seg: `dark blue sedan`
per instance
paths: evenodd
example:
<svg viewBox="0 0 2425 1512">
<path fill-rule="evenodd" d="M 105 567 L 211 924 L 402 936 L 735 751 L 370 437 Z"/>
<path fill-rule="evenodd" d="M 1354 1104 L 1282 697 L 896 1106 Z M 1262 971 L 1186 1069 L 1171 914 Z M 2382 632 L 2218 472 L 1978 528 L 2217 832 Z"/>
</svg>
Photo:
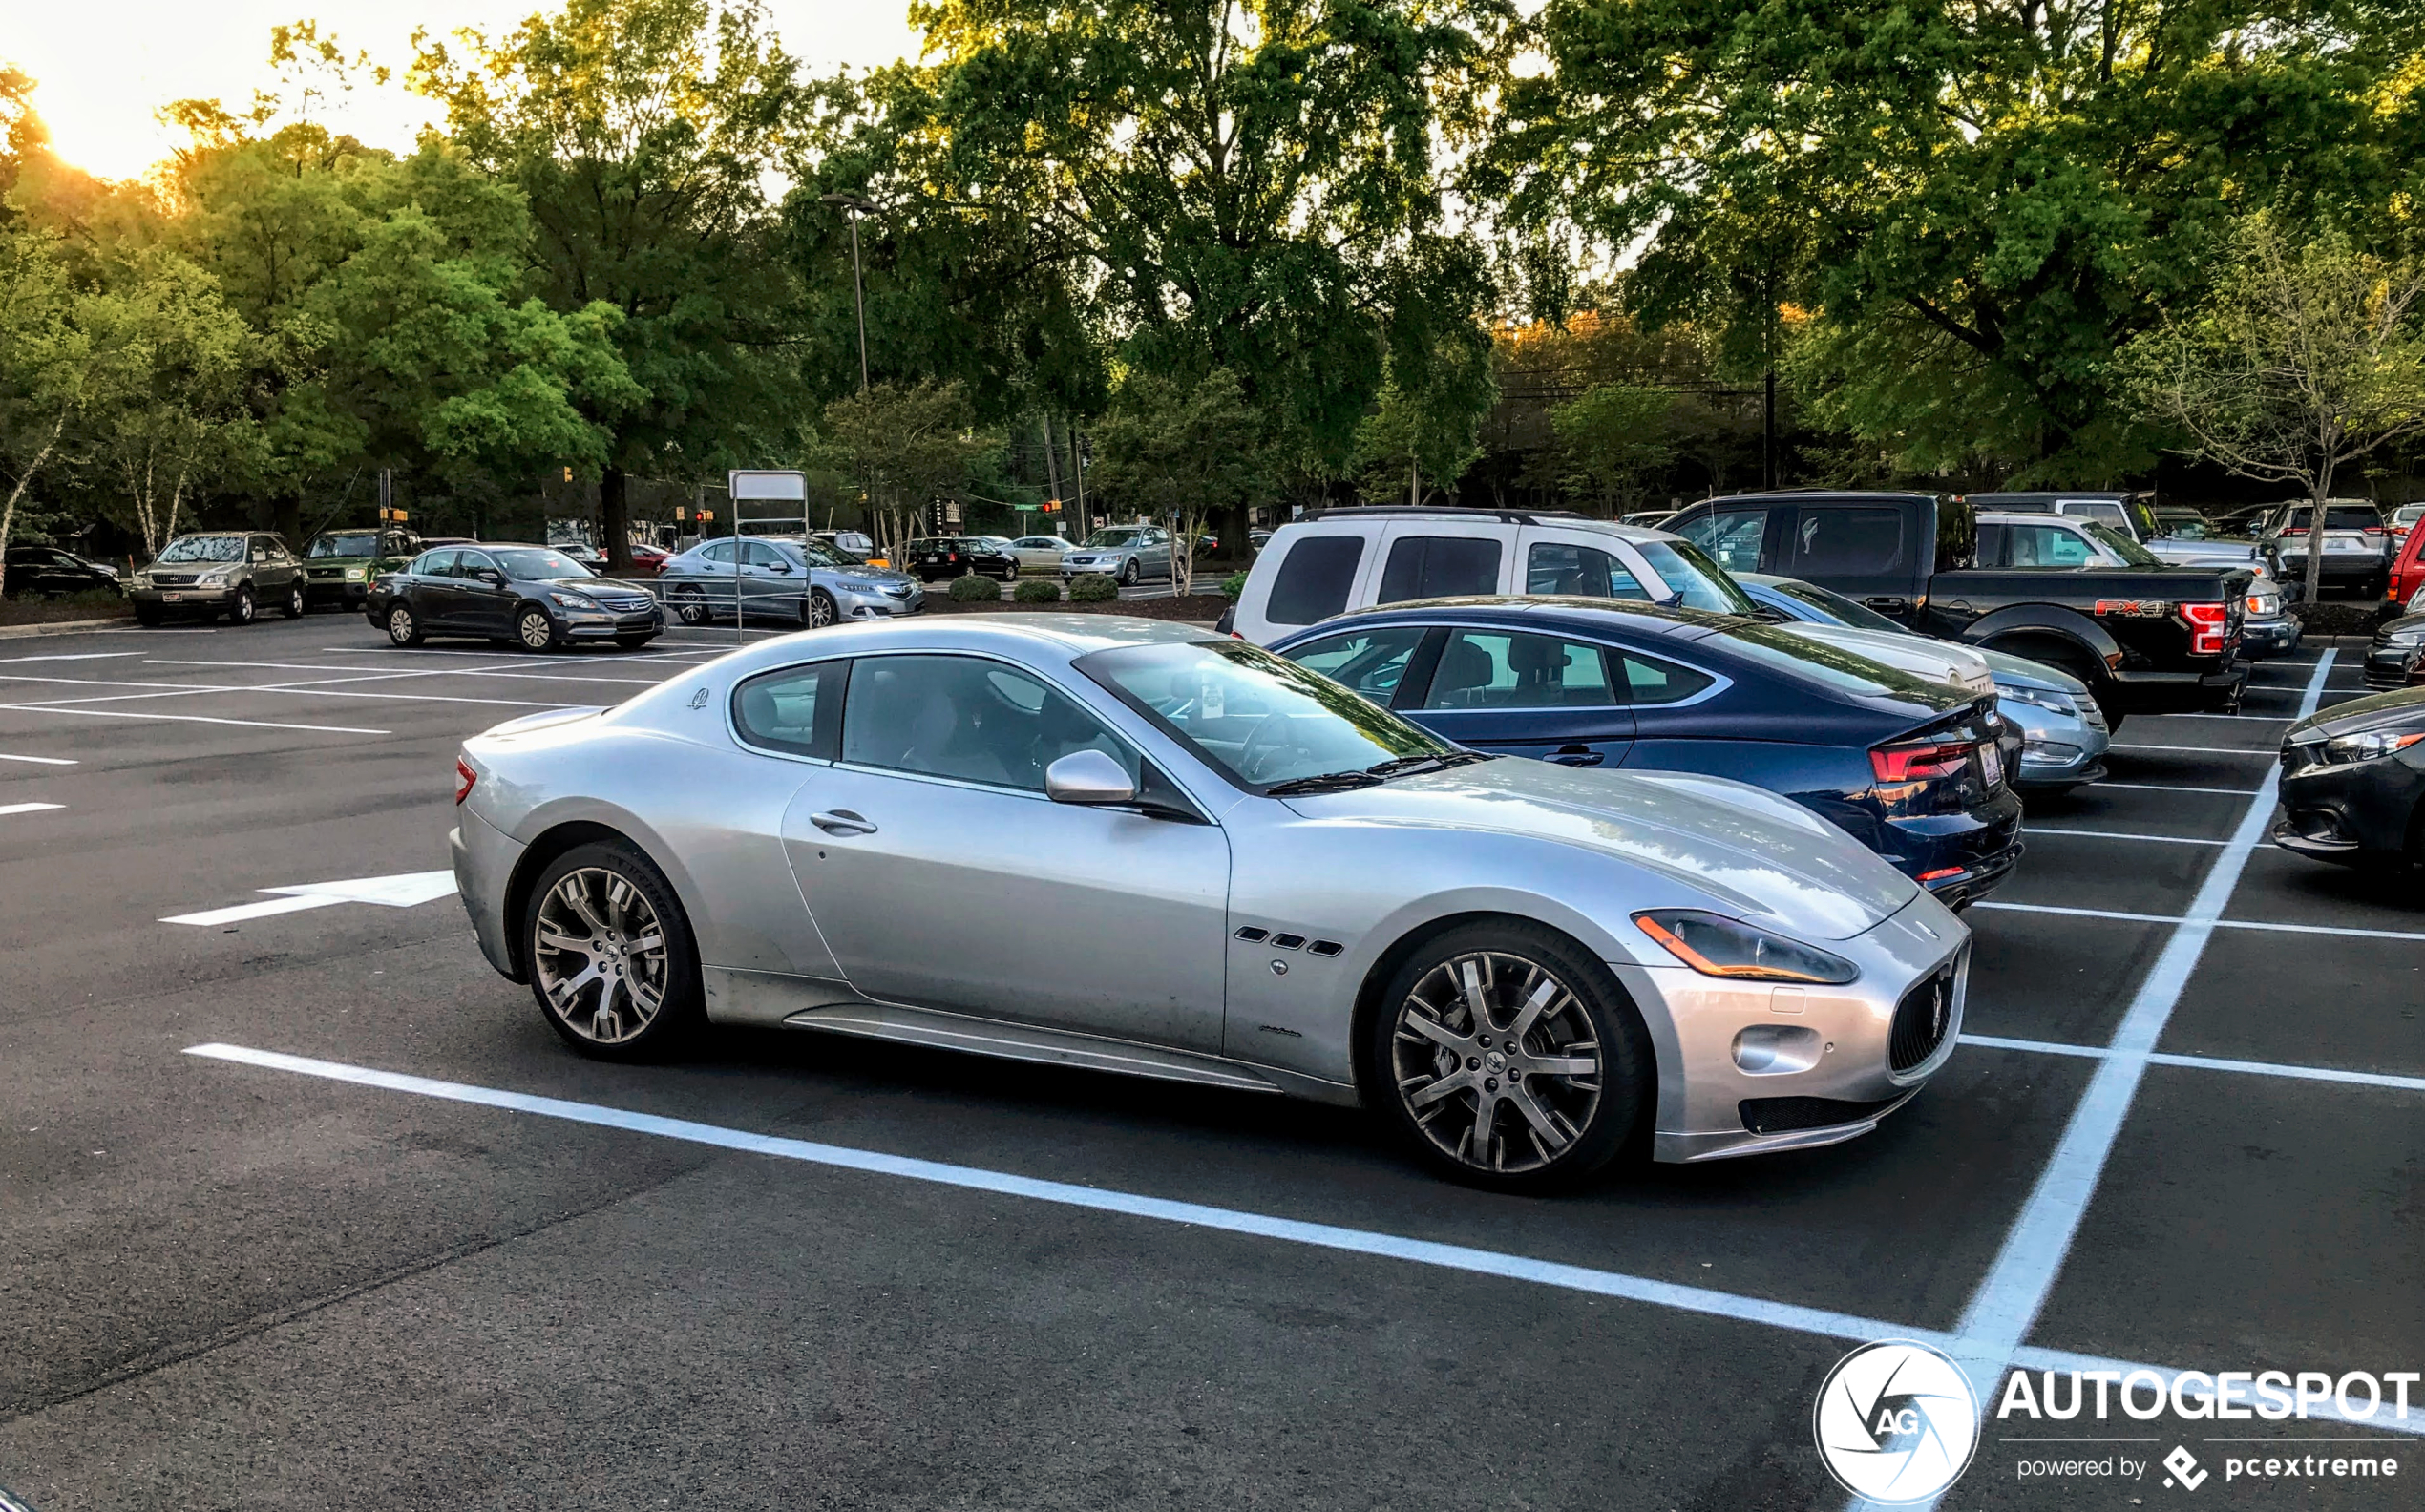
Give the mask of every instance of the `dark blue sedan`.
<svg viewBox="0 0 2425 1512">
<path fill-rule="evenodd" d="M 1736 616 L 1571 598 L 1434 599 L 1335 618 L 1277 642 L 1273 648 L 1465 746 L 1568 765 L 1715 774 L 1788 795 L 1845 830 L 1954 907 L 1978 899 L 1998 885 L 2019 858 L 2021 805 L 2005 773 L 1992 695 L 1965 693 Z"/>
</svg>

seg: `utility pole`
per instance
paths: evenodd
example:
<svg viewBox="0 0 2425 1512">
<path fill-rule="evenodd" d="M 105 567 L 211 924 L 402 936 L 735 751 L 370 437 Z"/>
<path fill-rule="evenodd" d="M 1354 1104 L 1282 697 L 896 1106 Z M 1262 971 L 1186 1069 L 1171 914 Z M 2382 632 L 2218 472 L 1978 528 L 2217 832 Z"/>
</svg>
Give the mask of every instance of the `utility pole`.
<svg viewBox="0 0 2425 1512">
<path fill-rule="evenodd" d="M 854 269 L 854 304 L 861 370 L 861 396 L 864 401 L 871 389 L 864 305 L 863 268 L 860 250 L 858 224 L 860 219 L 875 210 L 875 204 L 861 197 L 839 194 L 821 195 L 821 202 L 839 207 L 850 226 Z M 875 506 L 872 476 L 863 476 L 863 498 L 873 526 Z"/>
<path fill-rule="evenodd" d="M 1078 515 L 1082 540 L 1089 534 L 1084 482 L 1084 454 L 1082 439 L 1073 424 L 1069 429 L 1070 445 L 1075 491 L 1075 505 Z"/>
</svg>

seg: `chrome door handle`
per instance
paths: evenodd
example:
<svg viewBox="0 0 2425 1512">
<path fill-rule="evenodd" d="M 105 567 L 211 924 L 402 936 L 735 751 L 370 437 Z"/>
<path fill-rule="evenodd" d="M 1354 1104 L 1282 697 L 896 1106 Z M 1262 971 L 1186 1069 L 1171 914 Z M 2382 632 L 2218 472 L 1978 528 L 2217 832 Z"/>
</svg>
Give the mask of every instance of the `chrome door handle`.
<svg viewBox="0 0 2425 1512">
<path fill-rule="evenodd" d="M 1554 764 L 1582 767 L 1595 766 L 1604 763 L 1605 755 L 1579 744 L 1572 744 L 1561 747 L 1548 759 Z"/>
<path fill-rule="evenodd" d="M 876 832 L 877 827 L 852 810 L 836 809 L 811 815 L 811 822 L 828 833 L 839 835 L 857 835 Z"/>
</svg>

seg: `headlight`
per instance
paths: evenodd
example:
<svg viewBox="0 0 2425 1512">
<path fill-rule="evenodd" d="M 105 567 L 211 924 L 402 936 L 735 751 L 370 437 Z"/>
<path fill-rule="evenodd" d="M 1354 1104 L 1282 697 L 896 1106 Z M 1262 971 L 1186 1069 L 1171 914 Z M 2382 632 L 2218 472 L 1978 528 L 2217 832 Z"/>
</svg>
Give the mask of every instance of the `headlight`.
<svg viewBox="0 0 2425 1512">
<path fill-rule="evenodd" d="M 1657 910 L 1634 914 L 1637 926 L 1678 959 L 1703 975 L 1731 978 L 1840 985 L 1856 979 L 1859 970 L 1849 961 L 1736 919 L 1695 910 Z"/>
<path fill-rule="evenodd" d="M 208 585 L 225 584 L 234 575 L 235 569 L 231 567 L 223 567 L 205 571 L 197 578 L 198 584 Z"/>
<path fill-rule="evenodd" d="M 365 581 L 367 577 L 366 569 L 356 567 L 346 569 L 344 575 L 347 581 Z"/>
<path fill-rule="evenodd" d="M 2246 610 L 2248 615 L 2263 618 L 2268 618 L 2277 615 L 2281 609 L 2282 601 L 2278 594 L 2253 594 L 2247 597 Z"/>
<path fill-rule="evenodd" d="M 2413 648 L 2425 644 L 2425 625 L 2386 634 L 2382 643 L 2389 647 Z"/>
<path fill-rule="evenodd" d="M 2386 729 L 2334 738 L 2326 743 L 2327 760 L 2344 763 L 2362 762 L 2380 758 L 2425 741 L 2425 731 L 2404 733 Z"/>
<path fill-rule="evenodd" d="M 1999 681 L 1994 687 L 1999 698 L 2008 698 L 2036 706 L 2062 717 L 2077 719 L 2081 717 L 2078 703 L 2072 695 L 2058 690 L 2040 688 Z"/>
<path fill-rule="evenodd" d="M 596 601 L 580 594 L 567 591 L 550 589 L 547 595 L 551 601 L 563 608 L 576 611 L 597 611 L 600 607 Z"/>
</svg>

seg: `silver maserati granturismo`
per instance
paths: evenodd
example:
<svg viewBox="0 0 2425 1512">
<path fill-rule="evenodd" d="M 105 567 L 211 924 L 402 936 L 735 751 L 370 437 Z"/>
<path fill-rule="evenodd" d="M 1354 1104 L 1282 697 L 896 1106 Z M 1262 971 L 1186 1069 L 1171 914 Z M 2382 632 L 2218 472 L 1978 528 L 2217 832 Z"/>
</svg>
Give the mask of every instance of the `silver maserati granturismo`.
<svg viewBox="0 0 2425 1512">
<path fill-rule="evenodd" d="M 1946 1063 L 1962 1019 L 1970 934 L 1957 917 L 1852 838 L 1783 797 L 1714 777 L 1579 769 L 1459 749 L 1312 672 L 1238 640 L 1174 624 L 1077 615 L 973 615 L 822 630 L 768 640 L 675 676 L 616 708 L 559 711 L 511 722 L 466 742 L 453 867 L 483 952 L 577 1051 L 616 1060 L 651 1058 L 708 1022 L 815 1030 L 1371 1107 L 1447 1174 L 1506 1188 L 1571 1181 L 1630 1147 L 1677 1162 L 1829 1144 L 1870 1130 Z"/>
</svg>

